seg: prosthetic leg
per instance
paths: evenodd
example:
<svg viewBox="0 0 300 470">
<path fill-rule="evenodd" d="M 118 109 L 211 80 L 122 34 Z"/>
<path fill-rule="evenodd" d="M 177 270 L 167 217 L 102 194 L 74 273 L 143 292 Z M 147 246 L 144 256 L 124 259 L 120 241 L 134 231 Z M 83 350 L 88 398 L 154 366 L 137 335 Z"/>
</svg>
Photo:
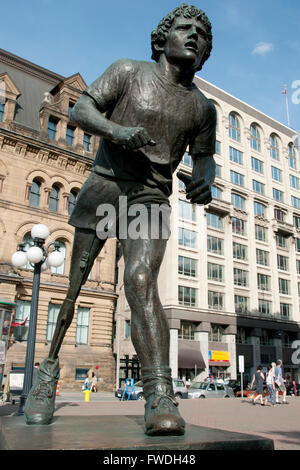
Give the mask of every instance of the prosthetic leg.
<svg viewBox="0 0 300 470">
<path fill-rule="evenodd" d="M 103 247 L 105 240 L 99 240 L 93 230 L 76 229 L 72 253 L 71 265 L 69 278 L 70 282 L 70 286 L 66 298 L 63 303 L 59 313 L 54 334 L 51 345 L 49 357 L 42 362 L 38 373 L 36 382 L 29 392 L 24 409 L 25 419 L 27 424 L 38 424 L 42 425 L 50 423 L 53 416 L 55 404 L 56 388 L 59 377 L 59 363 L 58 354 L 65 335 L 72 321 L 74 314 L 75 303 L 82 286 L 86 281 L 95 259 Z"/>
</svg>

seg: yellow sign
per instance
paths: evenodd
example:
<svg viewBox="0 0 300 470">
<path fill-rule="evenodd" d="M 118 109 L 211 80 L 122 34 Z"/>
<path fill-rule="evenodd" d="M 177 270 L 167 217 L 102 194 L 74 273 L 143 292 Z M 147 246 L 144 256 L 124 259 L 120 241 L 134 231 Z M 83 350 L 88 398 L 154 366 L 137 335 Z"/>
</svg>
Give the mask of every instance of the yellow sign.
<svg viewBox="0 0 300 470">
<path fill-rule="evenodd" d="M 225 362 L 229 362 L 229 352 L 227 351 L 217 351 L 211 350 L 213 351 L 209 351 L 209 360 L 212 361 L 216 362 L 220 361 Z"/>
</svg>

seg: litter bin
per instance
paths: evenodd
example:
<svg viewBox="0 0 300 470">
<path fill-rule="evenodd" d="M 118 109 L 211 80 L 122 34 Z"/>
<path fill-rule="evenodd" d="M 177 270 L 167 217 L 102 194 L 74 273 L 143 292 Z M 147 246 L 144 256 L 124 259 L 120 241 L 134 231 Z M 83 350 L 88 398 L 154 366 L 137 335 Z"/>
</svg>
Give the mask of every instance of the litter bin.
<svg viewBox="0 0 300 470">
<path fill-rule="evenodd" d="M 86 390 L 82 392 L 85 394 L 85 402 L 89 402 L 90 400 L 90 396 L 91 392 L 90 390 Z"/>
</svg>

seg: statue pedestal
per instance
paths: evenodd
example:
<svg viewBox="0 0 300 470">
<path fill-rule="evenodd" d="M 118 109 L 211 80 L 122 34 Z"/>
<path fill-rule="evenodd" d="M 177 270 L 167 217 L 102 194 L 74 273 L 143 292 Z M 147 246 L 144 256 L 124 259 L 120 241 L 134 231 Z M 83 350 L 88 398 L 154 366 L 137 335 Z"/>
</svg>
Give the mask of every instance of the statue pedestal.
<svg viewBox="0 0 300 470">
<path fill-rule="evenodd" d="M 5 450 L 109 450 L 113 451 L 122 450 L 130 451 L 143 450 L 167 450 L 182 451 L 205 450 L 274 450 L 274 444 L 272 440 L 258 436 L 238 433 L 187 424 L 185 436 L 166 436 L 150 437 L 144 434 L 144 419 L 140 416 L 112 416 L 62 416 L 54 417 L 52 424 L 44 426 L 26 425 L 23 417 L 12 416 L 0 418 L 0 449 Z"/>
</svg>

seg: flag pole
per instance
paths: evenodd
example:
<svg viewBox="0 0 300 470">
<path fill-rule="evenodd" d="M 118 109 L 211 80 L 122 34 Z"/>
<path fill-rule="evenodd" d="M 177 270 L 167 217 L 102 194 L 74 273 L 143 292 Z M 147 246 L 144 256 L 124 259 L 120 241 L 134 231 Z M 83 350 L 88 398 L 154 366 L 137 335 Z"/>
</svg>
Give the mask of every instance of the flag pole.
<svg viewBox="0 0 300 470">
<path fill-rule="evenodd" d="M 288 127 L 290 127 L 290 119 L 289 112 L 288 99 L 287 90 L 287 86 L 285 86 L 284 91 L 281 93 L 285 94 L 286 102 L 286 107 L 287 117 Z"/>
</svg>

